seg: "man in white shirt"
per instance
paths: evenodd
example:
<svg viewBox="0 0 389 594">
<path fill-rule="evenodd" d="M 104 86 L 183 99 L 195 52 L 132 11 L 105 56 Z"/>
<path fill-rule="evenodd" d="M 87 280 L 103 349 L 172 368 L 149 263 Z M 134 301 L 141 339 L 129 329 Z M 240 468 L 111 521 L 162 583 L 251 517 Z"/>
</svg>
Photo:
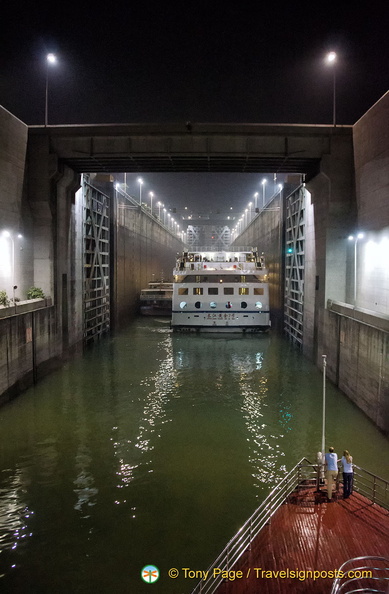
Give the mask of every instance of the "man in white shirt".
<svg viewBox="0 0 389 594">
<path fill-rule="evenodd" d="M 338 473 L 338 459 L 337 455 L 334 451 L 334 447 L 329 447 L 329 453 L 325 453 L 325 462 L 327 485 L 327 490 L 328 500 L 332 500 L 332 492 L 333 482 L 336 481 Z"/>
</svg>

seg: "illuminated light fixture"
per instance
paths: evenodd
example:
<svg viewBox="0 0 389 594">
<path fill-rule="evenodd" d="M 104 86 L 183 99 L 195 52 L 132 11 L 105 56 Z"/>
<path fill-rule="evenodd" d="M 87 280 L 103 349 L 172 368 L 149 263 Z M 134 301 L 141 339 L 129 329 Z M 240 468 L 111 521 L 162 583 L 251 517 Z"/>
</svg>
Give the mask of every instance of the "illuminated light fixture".
<svg viewBox="0 0 389 594">
<path fill-rule="evenodd" d="M 365 235 L 363 232 L 359 232 L 354 235 L 347 236 L 349 241 L 354 241 L 354 307 L 356 307 L 357 295 L 357 248 L 358 240 L 363 239 Z"/>
<path fill-rule="evenodd" d="M 47 62 L 51 64 L 53 64 L 57 62 L 57 59 L 55 55 L 56 54 L 50 53 L 47 56 Z"/>
<path fill-rule="evenodd" d="M 141 205 L 141 201 L 142 187 L 143 183 L 144 183 L 142 178 L 138 178 L 137 180 L 139 184 L 140 194 L 139 204 Z"/>
<path fill-rule="evenodd" d="M 10 261 L 11 261 L 10 275 L 12 279 L 13 303 L 16 304 L 15 297 L 15 291 L 17 287 L 15 284 L 15 241 L 14 237 L 11 232 L 7 230 L 2 230 L 2 237 L 11 240 L 11 257 Z M 14 236 L 19 239 L 23 239 L 23 235 L 19 233 Z"/>
<path fill-rule="evenodd" d="M 326 57 L 326 61 L 329 63 L 331 63 L 335 62 L 337 57 L 336 52 L 332 51 L 328 53 Z"/>
<path fill-rule="evenodd" d="M 263 178 L 261 183 L 263 188 L 263 209 L 265 205 L 265 188 L 267 181 L 267 179 L 265 178 Z"/>
</svg>

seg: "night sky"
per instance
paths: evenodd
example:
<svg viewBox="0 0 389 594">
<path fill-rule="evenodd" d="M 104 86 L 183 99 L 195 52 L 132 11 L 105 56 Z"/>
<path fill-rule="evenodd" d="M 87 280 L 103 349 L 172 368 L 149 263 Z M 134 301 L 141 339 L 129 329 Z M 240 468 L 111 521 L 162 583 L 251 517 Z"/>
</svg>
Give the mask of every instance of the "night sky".
<svg viewBox="0 0 389 594">
<path fill-rule="evenodd" d="M 389 68 L 389 2 L 264 2 L 203 0 L 178 2 L 145 0 L 138 2 L 117 0 L 103 5 L 86 0 L 50 3 L 43 0 L 16 0 L 2 5 L 0 31 L 0 104 L 27 124 L 44 124 L 46 53 L 57 53 L 58 63 L 50 68 L 49 103 L 49 124 L 160 122 L 235 122 L 324 124 L 332 122 L 332 70 L 323 60 L 329 50 L 337 51 L 337 123 L 353 124 L 388 90 Z M 239 193 L 239 188 L 233 188 L 232 195 Z M 249 181 L 247 192 L 253 191 Z"/>
</svg>

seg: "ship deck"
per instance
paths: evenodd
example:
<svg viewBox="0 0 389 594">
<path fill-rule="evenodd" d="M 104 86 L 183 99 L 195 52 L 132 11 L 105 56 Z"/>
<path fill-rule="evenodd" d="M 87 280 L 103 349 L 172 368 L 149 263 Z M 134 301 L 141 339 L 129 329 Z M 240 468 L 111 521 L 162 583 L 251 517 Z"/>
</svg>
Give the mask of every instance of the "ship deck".
<svg viewBox="0 0 389 594">
<path fill-rule="evenodd" d="M 332 502 L 327 502 L 326 491 L 318 493 L 311 486 L 293 493 L 272 517 L 270 523 L 265 526 L 252 543 L 251 550 L 246 552 L 234 566 L 234 571 L 243 571 L 243 577 L 234 581 L 225 581 L 216 589 L 217 594 L 283 594 L 288 591 L 297 594 L 330 594 L 334 577 L 307 578 L 303 581 L 297 578 L 277 577 L 264 572 L 316 570 L 326 572 L 338 569 L 345 561 L 358 556 L 389 556 L 389 512 L 355 491 L 346 501 L 336 494 Z"/>
</svg>

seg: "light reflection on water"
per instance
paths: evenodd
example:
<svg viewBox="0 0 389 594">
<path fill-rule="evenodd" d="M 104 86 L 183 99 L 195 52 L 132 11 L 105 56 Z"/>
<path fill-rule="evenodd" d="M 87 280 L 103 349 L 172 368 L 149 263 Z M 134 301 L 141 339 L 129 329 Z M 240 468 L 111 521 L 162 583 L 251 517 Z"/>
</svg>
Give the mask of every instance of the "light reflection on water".
<svg viewBox="0 0 389 594">
<path fill-rule="evenodd" d="M 44 379 L 39 385 L 0 410 L 0 592 L 46 593 L 147 592 L 150 586 L 140 581 L 140 569 L 149 562 L 157 565 L 163 574 L 171 567 L 205 569 L 280 477 L 305 455 L 313 460 L 321 442 L 321 373 L 280 338 L 270 335 L 246 337 L 172 335 L 166 323 L 142 318 L 133 327 L 87 351 L 84 358 L 67 364 L 61 371 Z M 328 439 L 339 451 L 347 447 L 358 464 L 382 475 L 381 459 L 388 459 L 388 442 L 345 397 L 328 385 Z M 179 579 L 172 581 L 164 575 L 152 587 L 155 594 L 190 592 L 195 583 Z"/>
</svg>

